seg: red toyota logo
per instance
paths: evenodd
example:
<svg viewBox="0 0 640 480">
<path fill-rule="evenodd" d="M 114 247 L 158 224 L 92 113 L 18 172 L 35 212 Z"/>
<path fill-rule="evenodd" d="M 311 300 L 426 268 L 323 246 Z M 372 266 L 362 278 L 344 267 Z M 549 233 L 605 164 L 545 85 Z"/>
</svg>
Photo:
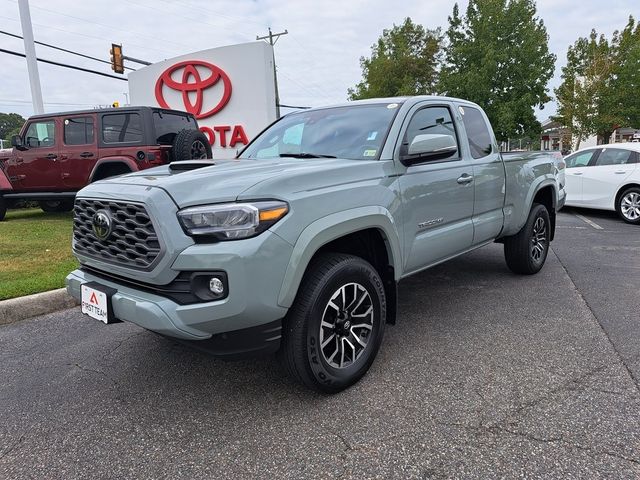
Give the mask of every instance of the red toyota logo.
<svg viewBox="0 0 640 480">
<path fill-rule="evenodd" d="M 212 116 L 225 107 L 231 97 L 232 89 L 231 81 L 226 73 L 216 65 L 200 60 L 187 60 L 174 65 L 165 70 L 157 80 L 155 88 L 155 95 L 159 105 L 165 108 L 171 108 L 165 100 L 163 94 L 163 86 L 181 92 L 184 105 L 186 111 L 193 114 L 198 120 Z M 205 90 L 219 82 L 221 79 L 223 83 L 223 95 L 219 102 L 210 110 L 202 112 Z M 197 67 L 203 67 L 210 72 L 209 76 L 202 79 Z M 173 79 L 171 75 L 182 68 L 182 77 L 180 82 Z M 190 92 L 195 92 L 195 103 L 191 103 Z"/>
</svg>

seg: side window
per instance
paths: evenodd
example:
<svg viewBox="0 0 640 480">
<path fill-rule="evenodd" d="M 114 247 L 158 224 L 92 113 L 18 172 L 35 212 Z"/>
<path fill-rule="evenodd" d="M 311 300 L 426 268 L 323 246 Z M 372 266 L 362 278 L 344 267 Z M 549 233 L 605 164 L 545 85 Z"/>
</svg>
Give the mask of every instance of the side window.
<svg viewBox="0 0 640 480">
<path fill-rule="evenodd" d="M 161 145 L 171 145 L 173 142 L 178 132 L 183 129 L 197 129 L 197 127 L 194 119 L 187 115 L 182 115 L 160 111 L 153 111 L 153 119 L 155 130 L 156 142 Z"/>
<path fill-rule="evenodd" d="M 589 150 L 587 151 L 575 153 L 565 158 L 566 168 L 584 167 L 588 165 L 596 150 Z"/>
<path fill-rule="evenodd" d="M 64 119 L 64 143 L 67 145 L 79 145 L 92 144 L 94 141 L 94 132 L 93 117 L 75 117 L 73 118 Z"/>
<path fill-rule="evenodd" d="M 491 136 L 486 122 L 481 112 L 476 108 L 464 106 L 460 110 L 467 135 L 471 154 L 474 159 L 482 158 L 492 153 L 493 149 Z"/>
<path fill-rule="evenodd" d="M 413 116 L 410 121 L 404 136 L 401 152 L 402 155 L 406 155 L 410 144 L 414 140 L 417 135 L 426 134 L 431 134 L 448 135 L 454 138 L 457 144 L 458 140 L 453 122 L 449 109 L 446 107 L 437 106 L 439 107 L 428 107 L 418 110 Z"/>
<path fill-rule="evenodd" d="M 55 145 L 55 121 L 49 120 L 50 121 L 34 122 L 30 124 L 26 132 L 24 142 L 30 148 L 50 147 Z"/>
<path fill-rule="evenodd" d="M 141 120 L 139 113 L 123 113 L 121 114 L 111 114 L 103 115 L 102 120 L 102 136 L 104 143 L 110 144 L 113 143 L 141 143 L 143 138 Z"/>
<path fill-rule="evenodd" d="M 635 159 L 632 151 L 613 148 L 604 148 L 601 152 L 597 159 L 595 164 L 596 166 L 617 165 L 622 165 L 630 163 L 634 163 Z"/>
</svg>

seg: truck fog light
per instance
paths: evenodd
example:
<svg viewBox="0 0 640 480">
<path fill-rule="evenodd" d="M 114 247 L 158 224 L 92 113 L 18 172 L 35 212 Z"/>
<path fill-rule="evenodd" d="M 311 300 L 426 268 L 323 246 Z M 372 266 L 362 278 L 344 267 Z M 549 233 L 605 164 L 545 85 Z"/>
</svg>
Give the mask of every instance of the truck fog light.
<svg viewBox="0 0 640 480">
<path fill-rule="evenodd" d="M 225 289 L 223 281 L 220 278 L 216 277 L 212 277 L 209 282 L 209 290 L 214 294 L 218 296 L 223 294 Z"/>
</svg>

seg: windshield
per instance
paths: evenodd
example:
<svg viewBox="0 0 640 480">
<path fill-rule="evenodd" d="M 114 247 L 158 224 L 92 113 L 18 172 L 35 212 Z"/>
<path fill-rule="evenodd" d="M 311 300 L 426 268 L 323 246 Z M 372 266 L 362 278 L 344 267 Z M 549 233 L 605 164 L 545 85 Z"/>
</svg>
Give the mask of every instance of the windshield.
<svg viewBox="0 0 640 480">
<path fill-rule="evenodd" d="M 250 158 L 261 159 L 283 157 L 308 158 L 341 158 L 359 160 L 373 160 L 378 159 L 382 145 L 399 106 L 398 103 L 383 103 L 346 106 L 307 111 L 287 115 L 265 131 L 243 151 L 239 158 Z"/>
</svg>

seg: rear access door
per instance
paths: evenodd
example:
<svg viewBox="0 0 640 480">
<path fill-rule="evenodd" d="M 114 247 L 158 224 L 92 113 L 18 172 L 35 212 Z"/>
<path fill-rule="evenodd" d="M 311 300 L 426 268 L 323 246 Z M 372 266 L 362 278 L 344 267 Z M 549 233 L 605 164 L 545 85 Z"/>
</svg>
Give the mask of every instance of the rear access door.
<svg viewBox="0 0 640 480">
<path fill-rule="evenodd" d="M 70 115 L 62 118 L 62 144 L 60 148 L 60 161 L 62 182 L 65 188 L 71 190 L 78 190 L 87 184 L 93 168 L 98 158 L 95 130 L 95 115 Z"/>
</svg>

